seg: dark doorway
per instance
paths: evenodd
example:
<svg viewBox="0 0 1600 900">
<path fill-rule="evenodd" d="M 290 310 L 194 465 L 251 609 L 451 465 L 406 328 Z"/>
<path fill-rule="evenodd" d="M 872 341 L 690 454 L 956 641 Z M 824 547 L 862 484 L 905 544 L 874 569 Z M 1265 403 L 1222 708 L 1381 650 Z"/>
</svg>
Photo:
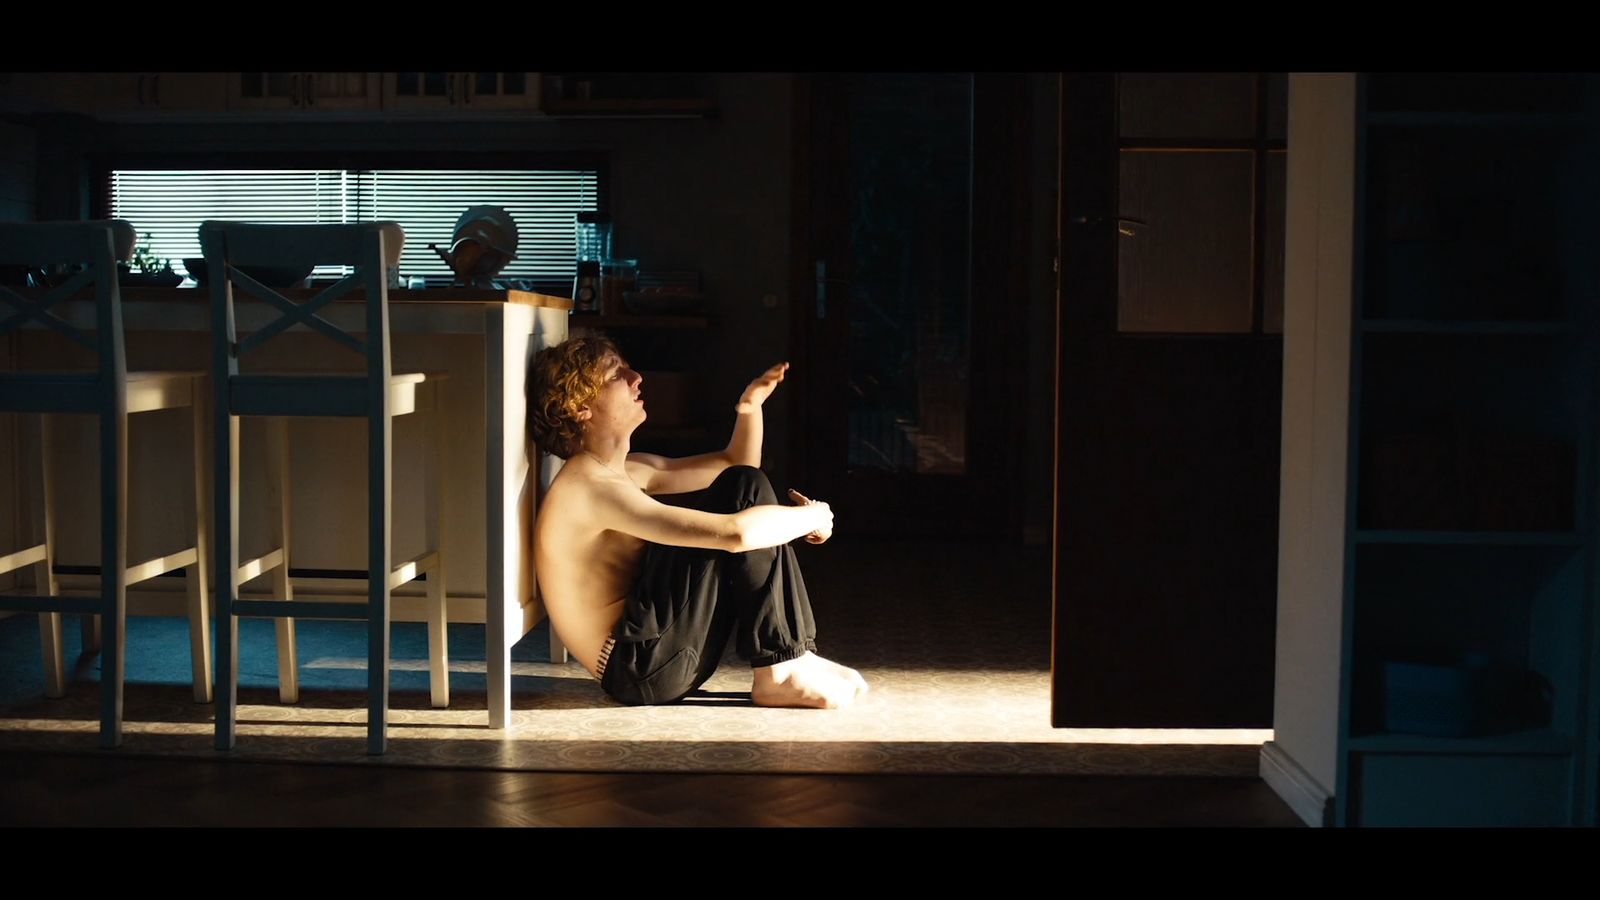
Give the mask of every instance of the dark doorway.
<svg viewBox="0 0 1600 900">
<path fill-rule="evenodd" d="M 1021 76 L 893 73 L 808 76 L 801 79 L 797 101 L 801 147 L 797 171 L 794 354 L 798 363 L 791 463 L 794 481 L 834 505 L 840 535 L 936 535 L 1018 539 L 1021 505 L 1014 494 L 1023 428 L 1027 281 L 1015 249 L 1027 246 L 1027 80 Z"/>
<path fill-rule="evenodd" d="M 1053 722 L 1060 727 L 1270 727 L 1272 719 L 1282 352 L 1284 113 L 1283 78 L 1248 73 L 1239 75 L 1066 75 L 1062 83 L 1061 279 L 1058 322 L 1057 473 Z"/>
</svg>

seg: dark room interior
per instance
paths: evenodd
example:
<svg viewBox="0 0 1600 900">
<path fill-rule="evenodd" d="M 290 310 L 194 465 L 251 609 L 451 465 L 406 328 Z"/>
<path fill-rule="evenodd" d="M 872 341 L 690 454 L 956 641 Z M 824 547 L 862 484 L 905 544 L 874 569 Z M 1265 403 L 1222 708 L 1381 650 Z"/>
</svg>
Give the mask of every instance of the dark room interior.
<svg viewBox="0 0 1600 900">
<path fill-rule="evenodd" d="M 1592 76 L 1443 73 L 0 72 L 0 784 L 4 825 L 1103 826 L 1594 826 L 1600 817 L 1600 569 L 1596 569 L 1596 396 L 1600 84 Z M 606 698 L 553 631 L 531 567 L 533 523 L 561 461 L 530 444 L 527 362 L 539 348 L 595 332 L 610 337 L 639 374 L 647 411 L 631 449 L 675 457 L 721 450 L 744 385 L 776 361 L 792 366 L 766 405 L 760 467 L 771 482 L 832 504 L 833 541 L 795 549 L 817 609 L 819 652 L 859 669 L 875 687 L 853 710 L 755 710 L 737 657 L 679 705 L 631 708 Z M 116 297 L 126 370 L 196 372 L 157 400 L 121 399 L 125 469 L 115 490 L 95 415 L 49 415 L 38 371 L 95 372 L 106 315 L 64 261 L 31 263 L 10 224 L 130 221 Z M 377 451 L 326 394 L 290 425 L 204 376 L 215 371 L 358 371 L 326 338 L 374 332 L 383 293 L 383 370 L 428 372 L 392 415 L 392 499 L 363 476 Z M 400 222 L 405 234 L 378 241 L 388 281 L 306 312 L 352 265 L 271 273 L 221 263 L 199 222 Z M 369 682 L 373 630 L 336 612 L 366 599 L 376 508 L 397 565 L 384 674 Z M 103 552 L 125 526 L 126 634 L 99 617 Z M 215 610 L 217 558 L 238 568 L 238 625 Z M 244 419 L 235 435 L 213 424 L 218 397 Z M 232 519 L 213 521 L 232 472 Z"/>
</svg>

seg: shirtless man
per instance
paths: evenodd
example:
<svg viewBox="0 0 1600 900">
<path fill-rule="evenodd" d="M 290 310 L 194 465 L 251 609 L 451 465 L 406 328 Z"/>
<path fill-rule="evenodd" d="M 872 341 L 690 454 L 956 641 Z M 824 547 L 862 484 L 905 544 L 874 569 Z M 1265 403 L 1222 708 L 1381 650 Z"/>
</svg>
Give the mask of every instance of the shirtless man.
<svg viewBox="0 0 1600 900">
<path fill-rule="evenodd" d="M 819 545 L 831 536 L 833 518 L 829 505 L 789 491 L 793 505 L 780 505 L 759 465 L 763 435 L 762 405 L 784 377 L 788 363 L 777 364 L 748 384 L 735 407 L 737 415 L 730 442 L 721 452 L 678 458 L 629 451 L 632 433 L 646 418 L 641 378 L 604 337 L 579 337 L 542 351 L 533 360 L 529 391 L 529 427 L 539 447 L 567 460 L 543 499 L 535 526 L 535 561 L 540 589 L 552 624 L 563 643 L 613 698 L 634 705 L 676 702 L 705 682 L 714 672 L 730 637 L 753 668 L 752 699 L 757 705 L 826 708 L 846 707 L 868 688 L 858 672 L 815 655 L 815 622 L 790 542 L 801 537 Z"/>
</svg>

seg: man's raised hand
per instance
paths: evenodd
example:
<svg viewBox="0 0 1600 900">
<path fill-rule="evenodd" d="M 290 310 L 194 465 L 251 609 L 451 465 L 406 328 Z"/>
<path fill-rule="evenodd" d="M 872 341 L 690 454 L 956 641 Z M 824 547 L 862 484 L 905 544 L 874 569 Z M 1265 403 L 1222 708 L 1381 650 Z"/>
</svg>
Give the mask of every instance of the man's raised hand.
<svg viewBox="0 0 1600 900">
<path fill-rule="evenodd" d="M 789 366 L 789 362 L 782 362 L 774 365 L 756 378 L 745 389 L 735 407 L 737 412 L 742 413 L 753 412 L 760 407 L 782 381 Z"/>
</svg>

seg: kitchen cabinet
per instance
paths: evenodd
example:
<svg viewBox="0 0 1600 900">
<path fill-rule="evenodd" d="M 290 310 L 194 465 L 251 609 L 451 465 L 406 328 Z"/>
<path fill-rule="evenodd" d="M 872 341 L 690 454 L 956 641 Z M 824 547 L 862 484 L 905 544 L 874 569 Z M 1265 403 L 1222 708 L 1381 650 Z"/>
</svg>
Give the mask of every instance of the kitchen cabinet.
<svg viewBox="0 0 1600 900">
<path fill-rule="evenodd" d="M 174 113 L 212 113 L 224 111 L 227 106 L 226 73 L 184 72 L 153 72 L 101 73 L 59 72 L 37 73 L 22 72 L 0 77 L 0 102 L 20 112 L 74 112 L 112 120 L 133 120 Z"/>
<path fill-rule="evenodd" d="M 525 378 L 532 353 L 566 339 L 570 300 L 526 291 L 450 288 L 388 292 L 393 361 L 397 369 L 451 373 L 442 380 L 438 403 L 447 441 L 444 476 L 448 499 L 441 535 L 449 562 L 449 621 L 485 623 L 488 715 L 475 725 L 504 730 L 511 721 L 511 647 L 544 618 L 530 555 L 537 497 L 556 475 L 554 460 L 540 457 L 527 439 Z M 364 592 L 364 513 L 364 479 L 364 444 L 350 436 L 350 420 L 307 418 L 291 423 L 292 453 L 320 464 L 291 466 L 294 495 L 322 498 L 310 514 L 296 506 L 293 533 L 297 599 L 332 601 Z M 120 298 L 130 368 L 208 370 L 211 350 L 208 293 L 200 289 L 123 287 Z M 165 544 L 169 527 L 180 520 L 182 493 L 169 491 L 189 458 L 181 430 L 169 429 L 176 443 L 153 442 L 150 451 L 131 458 L 129 554 L 141 560 Z M 39 325 L 0 354 L 20 368 L 93 368 L 94 353 Z M 52 426 L 52 452 L 60 473 L 94 472 L 95 446 L 92 418 L 60 415 Z M 319 333 L 286 333 L 259 349 L 258 365 L 290 371 L 333 346 Z M 67 516 L 57 525 L 58 567 L 95 559 L 98 517 Z M 266 499 L 261 443 L 247 437 L 241 449 L 242 510 L 262 510 Z M 396 491 L 395 554 L 403 559 L 425 540 L 421 516 L 405 512 L 415 494 Z M 151 609 L 182 608 L 182 580 L 159 578 L 140 585 L 129 595 Z M 57 496 L 67 509 L 93 509 L 98 495 L 93 476 L 57 479 Z M 346 296 L 325 306 L 319 315 L 352 334 L 365 330 L 362 298 Z M 270 304 L 250 299 L 236 309 L 241 330 L 256 331 L 280 315 Z M 51 309 L 79 328 L 93 327 L 93 303 L 74 298 Z M 424 607 L 424 590 L 413 582 L 392 597 L 397 615 L 411 617 Z M 396 452 L 395 485 L 420 480 L 422 456 Z M 266 539 L 267 516 L 242 517 L 240 539 L 248 548 Z M 98 590 L 93 574 L 67 574 L 69 590 Z M 327 367 L 348 369 L 361 363 L 355 354 L 339 354 Z M 316 294 L 312 289 L 288 289 L 289 299 L 302 304 Z M 1 501 L 18 495 L 23 483 L 0 486 Z M 0 458 L 15 454 L 11 438 L 0 434 Z M 397 431 L 421 426 L 404 417 L 394 424 Z"/>
<path fill-rule="evenodd" d="M 374 72 L 240 72 L 227 74 L 227 102 L 229 110 L 250 111 L 294 111 L 317 112 L 363 110 L 377 111 L 382 107 L 381 74 Z"/>
<path fill-rule="evenodd" d="M 539 73 L 517 72 L 398 72 L 383 74 L 383 108 L 388 112 L 418 112 L 447 111 L 456 116 L 478 112 L 539 111 L 541 96 L 541 79 Z"/>
<path fill-rule="evenodd" d="M 703 118 L 716 115 L 716 105 L 707 95 L 699 77 L 694 73 L 640 73 L 557 72 L 544 74 L 541 87 L 543 94 L 542 110 L 548 115 L 566 117 L 668 118 Z"/>
<path fill-rule="evenodd" d="M 117 73 L 72 72 L 0 73 L 0 111 L 31 113 L 72 112 L 110 121 L 153 121 L 199 115 L 218 121 L 236 117 L 254 120 L 279 116 L 295 119 L 307 114 L 332 113 L 343 119 L 425 118 L 433 114 L 455 120 L 481 115 L 490 118 L 540 113 L 544 90 L 539 72 L 139 72 Z"/>
</svg>

